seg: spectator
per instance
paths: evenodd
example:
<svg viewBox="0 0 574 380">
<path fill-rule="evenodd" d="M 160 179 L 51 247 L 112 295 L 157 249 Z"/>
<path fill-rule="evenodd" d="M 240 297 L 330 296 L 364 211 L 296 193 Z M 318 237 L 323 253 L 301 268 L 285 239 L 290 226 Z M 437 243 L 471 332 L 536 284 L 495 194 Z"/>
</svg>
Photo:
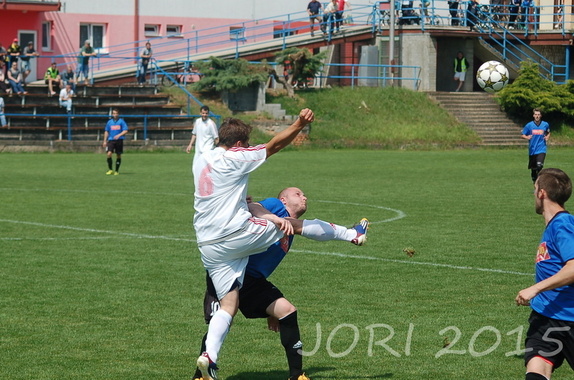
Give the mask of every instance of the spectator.
<svg viewBox="0 0 574 380">
<path fill-rule="evenodd" d="M 86 86 L 89 85 L 89 63 L 90 57 L 98 55 L 91 46 L 90 40 L 86 40 L 83 47 L 82 47 L 78 56 L 77 79 L 78 82 L 80 78 L 80 74 L 83 74 L 84 78 L 84 82 Z"/>
<path fill-rule="evenodd" d="M 70 84 L 75 95 L 76 91 L 76 78 L 75 74 L 71 65 L 68 65 L 66 70 L 61 76 L 63 86 L 64 85 Z"/>
<path fill-rule="evenodd" d="M 458 12 L 459 6 L 459 1 L 457 0 L 448 0 L 449 11 L 451 18 L 451 26 L 458 26 L 459 24 Z"/>
<path fill-rule="evenodd" d="M 323 9 L 322 8 L 322 4 L 317 0 L 311 0 L 308 5 L 307 8 L 307 12 L 309 16 L 310 22 L 310 28 L 312 38 L 314 35 L 314 26 L 315 20 L 321 27 L 321 20 L 319 14 L 319 10 Z"/>
<path fill-rule="evenodd" d="M 17 38 L 15 38 L 12 43 L 7 50 L 7 52 L 9 60 L 9 67 L 12 68 L 13 61 L 14 62 L 18 62 L 21 53 L 21 49 Z"/>
<path fill-rule="evenodd" d="M 0 58 L 0 94 L 9 94 L 11 91 L 7 77 L 6 72 L 6 65 L 4 60 Z"/>
<path fill-rule="evenodd" d="M 39 55 L 34 48 L 33 42 L 31 41 L 27 43 L 27 47 L 23 49 L 22 54 L 20 57 L 21 62 L 21 66 L 23 74 L 23 83 L 26 84 L 26 79 L 31 72 L 30 65 L 30 59 Z"/>
<path fill-rule="evenodd" d="M 55 85 L 59 87 L 60 87 L 61 78 L 55 62 L 52 62 L 50 67 L 47 70 L 44 77 L 46 85 L 47 84 L 48 84 L 49 96 L 51 96 L 56 95 L 56 91 L 55 93 L 54 88 Z"/>
<path fill-rule="evenodd" d="M 139 74 L 137 80 L 141 88 L 146 80 L 146 76 L 148 68 L 149 63 L 151 59 L 153 53 L 152 52 L 151 43 L 147 42 L 145 46 L 140 55 L 141 60 L 140 61 L 140 66 L 138 72 Z"/>
<path fill-rule="evenodd" d="M 509 21 L 508 28 L 511 29 L 515 29 L 516 27 L 516 20 L 519 14 L 521 0 L 511 0 L 511 3 L 509 9 L 510 14 L 509 15 Z"/>
<path fill-rule="evenodd" d="M 464 83 L 467 69 L 468 67 L 468 62 L 464 56 L 462 51 L 459 51 L 456 56 L 454 60 L 454 69 L 455 73 L 454 76 L 454 82 L 458 81 L 458 86 L 455 91 L 456 92 L 460 91 Z"/>
<path fill-rule="evenodd" d="M 3 46 L 1 42 L 0 43 L 0 61 L 4 64 L 3 67 L 3 71 L 6 76 L 7 74 L 7 70 L 9 66 L 7 65 L 8 59 L 8 55 L 7 51 Z"/>
<path fill-rule="evenodd" d="M 339 32 L 341 27 L 343 23 L 344 13 L 346 8 L 349 12 L 351 8 L 349 2 L 346 0 L 337 0 L 337 7 L 338 9 L 335 15 L 336 19 L 336 29 L 337 33 Z"/>
<path fill-rule="evenodd" d="M 23 81 L 22 74 L 18 67 L 18 62 L 14 61 L 11 67 L 8 71 L 8 80 L 12 88 L 12 92 L 19 95 L 23 94 L 27 94 L 23 87 L 22 82 Z"/>
<path fill-rule="evenodd" d="M 325 8 L 323 16 L 323 23 L 321 27 L 323 34 L 326 35 L 327 33 L 327 26 L 329 26 L 329 33 L 333 35 L 335 24 L 335 19 L 337 11 L 338 11 L 337 0 L 332 0 Z"/>
<path fill-rule="evenodd" d="M 0 97 L 0 126 L 2 127 L 6 127 L 7 124 L 5 115 L 4 114 L 4 108 L 5 106 L 4 101 L 2 97 Z"/>
<path fill-rule="evenodd" d="M 473 31 L 477 21 L 478 8 L 479 6 L 478 0 L 471 0 L 468 5 L 467 10 L 467 26 L 469 26 L 469 31 Z"/>
<path fill-rule="evenodd" d="M 63 88 L 60 92 L 59 99 L 59 103 L 61 107 L 66 107 L 67 113 L 70 114 L 72 110 L 72 98 L 74 95 L 71 84 L 70 83 L 66 83 L 65 88 Z"/>
</svg>

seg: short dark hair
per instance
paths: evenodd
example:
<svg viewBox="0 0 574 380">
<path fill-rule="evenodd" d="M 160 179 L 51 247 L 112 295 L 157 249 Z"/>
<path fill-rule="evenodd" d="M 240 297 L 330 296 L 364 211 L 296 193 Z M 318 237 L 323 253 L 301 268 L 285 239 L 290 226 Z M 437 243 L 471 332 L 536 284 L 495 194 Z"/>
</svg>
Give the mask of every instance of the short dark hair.
<svg viewBox="0 0 574 380">
<path fill-rule="evenodd" d="M 200 111 L 204 111 L 204 110 L 208 112 L 210 112 L 210 108 L 208 106 L 204 105 L 200 108 Z"/>
<path fill-rule="evenodd" d="M 219 130 L 219 145 L 228 147 L 232 147 L 236 142 L 247 143 L 249 140 L 250 134 L 252 130 L 251 126 L 238 119 L 234 118 L 226 118 L 223 122 Z"/>
<path fill-rule="evenodd" d="M 534 108 L 533 111 L 533 113 L 538 112 L 540 112 L 542 115 L 542 112 L 540 108 Z"/>
<path fill-rule="evenodd" d="M 568 175 L 562 170 L 554 168 L 547 168 L 540 171 L 537 181 L 538 189 L 542 189 L 546 191 L 549 199 L 563 207 L 570 197 L 572 193 L 572 182 Z"/>
</svg>

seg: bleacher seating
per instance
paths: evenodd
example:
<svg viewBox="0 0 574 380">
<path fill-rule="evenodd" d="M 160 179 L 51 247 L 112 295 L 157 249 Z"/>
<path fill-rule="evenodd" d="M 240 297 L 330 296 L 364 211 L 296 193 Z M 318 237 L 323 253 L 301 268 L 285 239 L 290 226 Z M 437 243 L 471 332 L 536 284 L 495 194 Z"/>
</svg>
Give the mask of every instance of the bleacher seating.
<svg viewBox="0 0 574 380">
<path fill-rule="evenodd" d="M 28 86 L 28 95 L 4 95 L 6 116 L 9 126 L 0 129 L 0 140 L 67 140 L 69 130 L 72 140 L 100 140 L 113 108 L 118 108 L 130 129 L 129 139 L 144 139 L 144 127 L 147 139 L 170 140 L 189 139 L 194 119 L 182 113 L 181 107 L 170 103 L 169 95 L 158 93 L 157 87 L 139 87 L 133 86 L 105 86 L 89 87 L 79 86 L 73 101 L 73 114 L 69 117 L 65 109 L 59 106 L 58 96 L 48 96 L 47 86 Z"/>
</svg>

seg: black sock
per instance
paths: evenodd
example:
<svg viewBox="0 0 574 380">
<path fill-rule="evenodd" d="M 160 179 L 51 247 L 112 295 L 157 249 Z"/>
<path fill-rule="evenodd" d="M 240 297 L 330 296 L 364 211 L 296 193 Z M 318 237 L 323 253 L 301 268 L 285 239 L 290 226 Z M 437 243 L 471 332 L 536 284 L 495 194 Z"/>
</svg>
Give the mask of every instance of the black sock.
<svg viewBox="0 0 574 380">
<path fill-rule="evenodd" d="M 110 156 L 108 159 L 107 157 L 107 161 L 109 169 L 110 170 L 112 170 L 112 159 Z"/>
<path fill-rule="evenodd" d="M 116 161 L 115 171 L 118 172 L 119 172 L 119 170 L 121 163 L 121 158 L 117 158 Z"/>
<path fill-rule="evenodd" d="M 302 349 L 302 344 L 300 340 L 300 333 L 297 318 L 297 311 L 296 311 L 279 320 L 281 342 L 285 349 L 290 372 L 290 376 L 297 376 L 303 373 L 302 370 L 302 356 L 298 351 Z"/>
<path fill-rule="evenodd" d="M 525 380 L 548 380 L 546 377 L 540 374 L 536 373 L 528 372 L 527 374 L 526 372 Z"/>
</svg>

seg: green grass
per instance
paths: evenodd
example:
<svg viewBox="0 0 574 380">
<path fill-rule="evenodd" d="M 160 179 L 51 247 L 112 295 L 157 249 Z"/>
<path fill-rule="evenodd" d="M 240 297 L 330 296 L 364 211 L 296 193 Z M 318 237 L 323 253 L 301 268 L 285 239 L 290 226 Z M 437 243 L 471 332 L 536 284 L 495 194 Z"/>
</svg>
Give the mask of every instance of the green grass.
<svg viewBox="0 0 574 380">
<path fill-rule="evenodd" d="M 309 198 L 308 218 L 318 218 L 349 226 L 366 216 L 372 221 L 368 246 L 358 247 L 339 242 L 316 242 L 297 237 L 292 251 L 271 279 L 298 308 L 305 351 L 315 353 L 305 358 L 305 367 L 312 379 L 518 379 L 524 375 L 522 359 L 515 352 L 521 347 L 530 309 L 513 306 L 516 293 L 533 282 L 532 272 L 537 245 L 544 226 L 542 218 L 535 214 L 526 150 L 411 151 L 305 150 L 279 153 L 251 176 L 250 193 L 256 198 L 274 195 L 285 186 L 300 186 Z M 2 200 L 0 223 L 0 379 L 189 379 L 205 327 L 202 319 L 203 273 L 192 227 L 191 156 L 186 154 L 128 153 L 124 155 L 121 176 L 105 176 L 105 156 L 88 154 L 0 154 L 0 193 Z M 223 348 L 219 362 L 221 379 L 280 380 L 287 378 L 285 357 L 277 334 L 267 331 L 265 321 L 237 317 Z M 554 148 L 548 154 L 547 167 L 559 167 L 573 174 L 574 151 Z M 567 365 L 557 370 L 553 380 L 572 377 Z M 417 251 L 411 259 L 402 250 L 411 246 Z M 445 339 L 455 345 L 444 351 Z"/>
</svg>

